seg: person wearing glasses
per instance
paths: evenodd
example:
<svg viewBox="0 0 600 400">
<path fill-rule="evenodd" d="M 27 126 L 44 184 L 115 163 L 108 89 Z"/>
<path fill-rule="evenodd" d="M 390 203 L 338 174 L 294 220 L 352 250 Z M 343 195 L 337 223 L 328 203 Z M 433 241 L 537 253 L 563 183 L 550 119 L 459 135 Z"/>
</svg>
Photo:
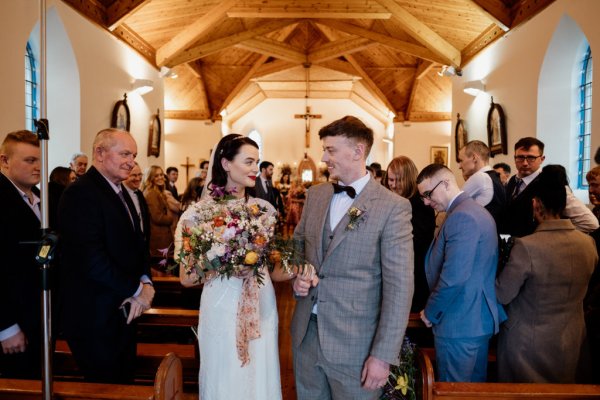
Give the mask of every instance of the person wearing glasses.
<svg viewBox="0 0 600 400">
<path fill-rule="evenodd" d="M 534 216 L 532 204 L 533 195 L 529 185 L 534 182 L 542 171 L 541 166 L 545 159 L 544 153 L 544 143 L 533 137 L 520 138 L 514 146 L 514 156 L 517 173 L 509 181 L 506 188 L 507 208 L 504 230 L 500 232 L 517 237 L 522 237 L 533 233 L 537 226 Z M 588 233 L 598 229 L 599 225 L 591 213 L 587 215 L 578 212 L 577 217 L 584 216 L 576 219 L 571 212 L 566 214 L 578 230 Z M 582 208 L 577 206 L 575 196 L 569 196 L 567 191 L 566 210 L 576 210 Z"/>
<path fill-rule="evenodd" d="M 495 223 L 490 213 L 459 188 L 454 175 L 447 167 L 439 164 L 431 164 L 422 170 L 417 179 L 418 190 L 425 204 L 439 211 L 446 211 L 446 219 L 428 250 L 425 260 L 425 272 L 431 293 L 421 314 L 421 318 L 425 325 L 433 329 L 438 377 L 439 381 L 454 382 L 485 382 L 487 378 L 487 362 L 489 339 L 499 331 L 499 325 L 506 317 L 502 306 L 498 304 L 494 287 L 498 258 L 498 241 Z"/>
</svg>

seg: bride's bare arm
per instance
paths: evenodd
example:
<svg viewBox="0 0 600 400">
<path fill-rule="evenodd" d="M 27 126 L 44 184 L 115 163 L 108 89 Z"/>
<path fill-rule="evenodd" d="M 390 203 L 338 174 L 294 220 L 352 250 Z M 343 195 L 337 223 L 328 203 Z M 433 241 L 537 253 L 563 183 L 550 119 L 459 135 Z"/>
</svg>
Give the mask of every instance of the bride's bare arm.
<svg viewBox="0 0 600 400">
<path fill-rule="evenodd" d="M 185 287 L 191 287 L 200 285 L 201 283 L 198 276 L 195 271 L 189 274 L 187 274 L 187 273 L 184 266 L 183 267 L 183 263 L 180 263 L 179 270 L 179 275 L 181 284 Z"/>
</svg>

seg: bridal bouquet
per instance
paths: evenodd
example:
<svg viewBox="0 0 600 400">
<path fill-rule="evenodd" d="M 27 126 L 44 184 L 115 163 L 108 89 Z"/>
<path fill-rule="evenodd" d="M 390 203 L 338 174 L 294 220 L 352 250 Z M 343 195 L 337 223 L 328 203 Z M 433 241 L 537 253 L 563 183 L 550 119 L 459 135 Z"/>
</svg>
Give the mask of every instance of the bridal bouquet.
<svg viewBox="0 0 600 400">
<path fill-rule="evenodd" d="M 250 268 L 260 284 L 262 281 L 262 266 L 272 267 L 273 247 L 271 240 L 274 235 L 276 216 L 268 212 L 267 208 L 255 203 L 248 203 L 243 199 L 235 199 L 227 193 L 220 193 L 220 196 L 215 196 L 214 201 L 200 202 L 193 205 L 195 211 L 191 220 L 186 221 L 182 228 L 181 247 L 178 256 L 188 275 L 195 271 L 200 279 L 205 278 L 207 272 L 214 271 L 220 276 L 229 278 Z"/>
</svg>

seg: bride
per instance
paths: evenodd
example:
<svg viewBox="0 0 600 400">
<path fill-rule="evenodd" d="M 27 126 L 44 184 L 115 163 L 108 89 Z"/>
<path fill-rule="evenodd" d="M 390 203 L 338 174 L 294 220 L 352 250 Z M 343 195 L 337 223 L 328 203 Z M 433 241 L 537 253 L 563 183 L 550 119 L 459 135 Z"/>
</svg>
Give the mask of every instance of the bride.
<svg viewBox="0 0 600 400">
<path fill-rule="evenodd" d="M 186 269 L 181 259 L 180 264 L 180 279 L 182 284 L 187 287 L 204 283 L 201 299 L 198 335 L 200 354 L 200 371 L 199 376 L 200 396 L 201 400 L 237 399 L 282 399 L 278 350 L 278 317 L 272 280 L 290 280 L 294 275 L 285 271 L 277 264 L 270 276 L 266 267 L 262 267 L 262 279 L 260 283 L 250 268 L 243 268 L 228 278 L 213 271 L 208 272 L 202 278 L 193 270 Z M 257 175 L 259 158 L 258 146 L 252 139 L 236 134 L 229 134 L 220 140 L 214 152 L 202 198 L 199 202 L 187 209 L 180 219 L 175 237 L 175 257 L 179 256 L 182 245 L 182 230 L 198 226 L 200 213 L 215 204 L 217 197 L 227 193 L 231 194 L 225 204 L 228 209 L 240 208 L 240 204 L 260 206 L 270 216 L 274 216 L 276 212 L 271 204 L 261 199 L 249 197 L 245 189 L 254 186 Z M 267 220 L 276 221 L 274 217 Z"/>
</svg>

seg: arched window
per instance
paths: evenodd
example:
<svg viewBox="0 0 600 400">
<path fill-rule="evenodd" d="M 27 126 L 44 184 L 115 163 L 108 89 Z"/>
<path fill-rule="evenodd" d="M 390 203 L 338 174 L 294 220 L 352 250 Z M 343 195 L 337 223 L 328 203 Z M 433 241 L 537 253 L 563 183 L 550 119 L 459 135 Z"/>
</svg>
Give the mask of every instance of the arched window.
<svg viewBox="0 0 600 400">
<path fill-rule="evenodd" d="M 259 148 L 259 158 L 262 162 L 262 158 L 263 156 L 262 151 L 263 147 L 262 138 L 260 134 L 257 130 L 253 129 L 248 135 L 249 138 L 253 140 L 258 144 Z"/>
<path fill-rule="evenodd" d="M 579 143 L 578 166 L 578 189 L 587 189 L 587 183 L 585 177 L 590 168 L 591 148 L 591 130 L 592 96 L 592 75 L 593 65 L 590 47 L 588 46 L 582 63 L 580 84 L 579 89 L 579 126 L 578 139 Z"/>
<path fill-rule="evenodd" d="M 38 118 L 38 104 L 37 97 L 38 99 L 36 63 L 35 58 L 29 41 L 26 46 L 25 59 L 25 128 L 35 132 L 34 120 Z"/>
</svg>

